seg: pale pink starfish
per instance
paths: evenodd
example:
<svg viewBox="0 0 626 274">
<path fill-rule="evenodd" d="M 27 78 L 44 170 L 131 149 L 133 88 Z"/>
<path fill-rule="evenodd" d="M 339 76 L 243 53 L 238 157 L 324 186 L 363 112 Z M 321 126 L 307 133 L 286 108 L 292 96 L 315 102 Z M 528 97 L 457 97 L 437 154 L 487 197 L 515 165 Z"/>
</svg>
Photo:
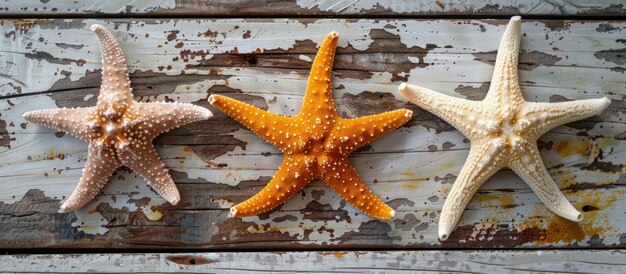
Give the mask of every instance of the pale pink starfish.
<svg viewBox="0 0 626 274">
<path fill-rule="evenodd" d="M 180 200 L 180 195 L 164 164 L 160 159 L 152 143 L 153 139 L 160 134 L 182 125 L 210 118 L 214 115 L 207 109 L 190 104 L 178 103 L 140 103 L 133 100 L 128 71 L 123 53 L 115 39 L 107 29 L 99 25 L 92 25 L 91 30 L 95 32 L 99 40 L 102 51 L 103 75 L 97 106 L 84 108 L 67 108 L 32 111 L 22 114 L 26 120 L 61 131 L 67 132 L 88 143 L 88 155 L 85 169 L 77 187 L 71 196 L 61 207 L 61 212 L 69 212 L 77 210 L 92 200 L 103 188 L 114 171 L 122 165 L 127 166 L 145 178 L 153 188 L 171 204 L 176 205 Z"/>
</svg>

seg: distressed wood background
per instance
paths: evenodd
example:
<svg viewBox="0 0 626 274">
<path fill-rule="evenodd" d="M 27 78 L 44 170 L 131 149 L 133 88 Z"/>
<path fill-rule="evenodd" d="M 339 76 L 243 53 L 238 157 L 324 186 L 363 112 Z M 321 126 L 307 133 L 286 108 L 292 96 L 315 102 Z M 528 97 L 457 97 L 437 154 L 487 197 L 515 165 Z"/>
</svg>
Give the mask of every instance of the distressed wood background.
<svg viewBox="0 0 626 274">
<path fill-rule="evenodd" d="M 162 0 L 157 2 L 148 0 L 103 1 L 95 0 L 70 1 L 48 0 L 22 0 L 18 1 L 4 0 L 0 7 L 0 12 L 9 16 L 77 16 L 92 17 L 103 16 L 107 17 L 118 16 L 124 17 L 163 16 L 181 16 L 186 17 L 197 16 L 236 17 L 257 16 L 280 17 L 326 17 L 330 16 L 371 17 L 429 16 L 436 17 L 448 16 L 461 17 L 473 16 L 478 17 L 522 15 L 530 16 L 567 17 L 578 16 L 615 17 L 624 16 L 626 5 L 623 0 L 603 0 L 591 1 L 563 0 L 553 1 L 531 0 L 492 0 L 478 1 L 456 0 L 397 0 L 393 1 L 371 0 L 275 0 L 257 1 L 253 0 L 209 1 L 179 0 Z"/>
<path fill-rule="evenodd" d="M 0 256 L 0 266 L 6 266 L 5 270 L 14 272 L 45 273 L 34 269 L 45 269 L 54 266 L 54 272 L 89 273 L 99 272 L 116 273 L 127 273 L 131 271 L 146 273 L 158 272 L 177 273 L 183 271 L 203 273 L 257 273 L 261 270 L 277 273 L 293 273 L 297 272 L 316 273 L 427 273 L 435 272 L 454 273 L 498 273 L 502 271 L 520 273 L 621 273 L 626 266 L 622 260 L 625 255 L 623 251 L 613 250 L 563 250 L 531 251 L 527 250 L 495 251 L 386 251 L 352 252 L 341 251 L 329 252 L 293 252 L 281 253 L 259 252 L 239 253 L 236 257 L 229 253 L 127 254 L 35 255 L 27 256 L 20 255 Z"/>
<path fill-rule="evenodd" d="M 0 1 L 0 99 L 0 248 L 6 250 L 55 247 L 102 250 L 254 250 L 437 249 L 480 248 L 486 255 L 519 256 L 523 253 L 497 253 L 494 248 L 580 249 L 575 258 L 599 263 L 607 255 L 593 248 L 626 248 L 626 22 L 613 17 L 625 15 L 623 1 L 546 2 L 542 1 L 487 1 L 483 5 L 454 1 L 397 1 L 390 5 L 373 1 L 270 1 L 264 5 L 248 1 L 202 4 L 191 1 L 162 1 L 156 6 L 149 1 L 105 1 L 49 1 Z M 508 170 L 499 171 L 476 194 L 448 242 L 437 240 L 437 223 L 444 200 L 468 154 L 469 142 L 448 124 L 402 99 L 395 89 L 403 80 L 467 99 L 482 99 L 488 89 L 496 51 L 509 15 L 523 15 L 520 78 L 526 100 L 552 102 L 608 96 L 613 102 L 602 115 L 558 127 L 539 139 L 543 160 L 555 181 L 585 218 L 580 224 L 567 221 L 550 212 L 523 181 Z M 413 119 L 400 129 L 353 154 L 351 160 L 371 189 L 398 211 L 392 221 L 371 220 L 347 204 L 322 182 L 315 182 L 278 209 L 260 216 L 241 219 L 229 218 L 228 208 L 258 192 L 277 170 L 282 158 L 279 151 L 207 104 L 209 94 L 225 94 L 281 114 L 294 115 L 299 109 L 311 63 L 323 37 L 334 29 L 340 36 L 334 70 L 334 97 L 343 117 L 361 116 L 404 107 L 415 111 Z M 95 105 L 101 77 L 100 49 L 89 25 L 99 23 L 111 30 L 125 53 L 136 100 L 189 102 L 212 109 L 216 117 L 171 131 L 154 140 L 182 195 L 179 206 L 170 206 L 129 169 L 119 169 L 99 197 L 77 213 L 59 214 L 58 207 L 73 191 L 84 167 L 87 146 L 76 138 L 26 122 L 20 115 L 27 110 Z M 335 264 L 343 255 L 328 253 L 294 253 L 288 257 L 268 253 L 266 260 L 307 260 L 313 257 Z M 424 260 L 439 253 L 365 253 L 364 262 L 397 258 Z M 135 260 L 166 260 L 165 254 L 111 258 L 123 264 Z M 0 268 L 20 264 L 19 257 L 0 257 Z M 458 260 L 468 260 L 462 251 L 448 251 Z M 45 262 L 70 258 L 68 254 L 43 258 Z M 625 257 L 622 251 L 611 251 L 612 256 Z M 581 270 L 603 272 L 588 265 Z"/>
</svg>

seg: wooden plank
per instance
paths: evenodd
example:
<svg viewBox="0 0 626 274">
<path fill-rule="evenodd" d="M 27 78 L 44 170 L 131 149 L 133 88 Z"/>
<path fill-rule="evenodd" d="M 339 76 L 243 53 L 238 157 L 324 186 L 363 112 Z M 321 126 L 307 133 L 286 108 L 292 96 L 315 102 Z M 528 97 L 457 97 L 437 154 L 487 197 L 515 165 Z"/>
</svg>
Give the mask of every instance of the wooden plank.
<svg viewBox="0 0 626 274">
<path fill-rule="evenodd" d="M 388 17 L 399 16 L 438 16 L 443 15 L 466 16 L 501 16 L 524 15 L 551 16 L 596 16 L 604 18 L 608 16 L 623 16 L 626 12 L 623 0 L 581 1 L 568 0 L 556 1 L 526 0 L 500 0 L 478 1 L 452 0 L 409 0 L 391 1 L 369 0 L 275 0 L 262 2 L 251 0 L 216 1 L 165 0 L 161 1 L 138 0 L 128 1 L 101 1 L 95 0 L 73 1 L 58 1 L 22 0 L 20 1 L 6 1 L 0 5 L 0 14 L 8 16 L 77 16 L 97 17 L 114 15 L 129 16 L 147 16 L 151 17 L 168 16 L 202 16 L 225 17 L 265 16 L 276 17 L 331 16 L 371 17 L 382 16 Z"/>
<path fill-rule="evenodd" d="M 554 129 L 540 139 L 541 153 L 549 171 L 571 202 L 585 214 L 582 224 L 571 223 L 553 215 L 511 170 L 503 170 L 484 185 L 470 204 L 451 240 L 441 244 L 437 239 L 437 219 L 446 196 L 467 155 L 469 146 L 464 137 L 443 121 L 401 99 L 395 89 L 403 80 L 457 96 L 476 99 L 483 97 L 490 81 L 494 57 L 506 20 L 242 20 L 80 20 L 0 20 L 3 35 L 0 59 L 0 141 L 0 248 L 53 247 L 96 248 L 158 248 L 273 249 L 391 248 L 526 247 L 626 247 L 626 147 L 624 57 L 626 21 L 525 21 L 523 27 L 521 85 L 527 100 L 548 102 L 608 96 L 614 102 L 602 115 Z M 282 158 L 280 152 L 213 108 L 216 116 L 209 121 L 188 125 L 157 138 L 156 143 L 180 190 L 183 200 L 178 207 L 169 206 L 138 177 L 124 168 L 118 171 L 98 199 L 76 213 L 56 214 L 59 205 L 73 190 L 84 166 L 87 145 L 72 137 L 24 122 L 20 114 L 33 109 L 95 105 L 100 75 L 100 52 L 94 35 L 87 29 L 95 22 L 111 28 L 125 52 L 130 67 L 132 84 L 137 101 L 176 100 L 208 107 L 208 94 L 224 93 L 278 113 L 292 115 L 299 109 L 311 61 L 321 40 L 331 29 L 341 33 L 334 73 L 335 100 L 341 114 L 353 117 L 404 107 L 415 110 L 414 118 L 404 127 L 354 154 L 350 159 L 373 191 L 397 209 L 397 218 L 388 222 L 373 220 L 352 208 L 322 182 L 315 182 L 276 211 L 252 218 L 231 219 L 228 207 L 251 196 L 263 186 L 275 172 Z"/>
<path fill-rule="evenodd" d="M 352 251 L 322 252 L 297 252 L 279 253 L 261 252 L 239 253 L 158 253 L 136 254 L 68 254 L 46 255 L 16 255 L 0 256 L 0 270 L 10 272 L 53 273 L 127 273 L 131 272 L 152 273 L 191 272 L 214 273 L 285 273 L 331 273 L 400 273 L 432 272 L 478 273 L 545 272 L 572 273 L 624 273 L 626 269 L 626 253 L 622 250 L 537 250 L 493 251 L 384 251 L 356 252 Z"/>
</svg>

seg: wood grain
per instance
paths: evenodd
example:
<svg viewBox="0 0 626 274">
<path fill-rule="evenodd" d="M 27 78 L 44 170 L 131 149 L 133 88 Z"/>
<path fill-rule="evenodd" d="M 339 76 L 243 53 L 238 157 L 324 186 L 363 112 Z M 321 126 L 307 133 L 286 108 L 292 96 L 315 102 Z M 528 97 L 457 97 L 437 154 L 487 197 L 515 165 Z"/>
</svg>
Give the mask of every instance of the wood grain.
<svg viewBox="0 0 626 274">
<path fill-rule="evenodd" d="M 49 273 L 127 273 L 131 272 L 152 273 L 192 272 L 207 273 L 352 273 L 423 273 L 427 272 L 466 273 L 548 273 L 552 272 L 565 273 L 622 273 L 626 271 L 625 254 L 623 250 L 518 250 L 516 251 L 390 251 L 368 252 L 339 251 L 333 252 L 296 252 L 280 253 L 260 252 L 238 253 L 160 253 L 134 254 L 71 254 L 49 255 L 22 255 L 0 256 L 0 269 L 8 272 Z"/>
<path fill-rule="evenodd" d="M 561 1 L 513 0 L 468 1 L 460 0 L 406 0 L 392 1 L 370 0 L 283 0 L 258 1 L 250 0 L 216 1 L 171 0 L 153 1 L 145 0 L 123 1 L 100 1 L 96 0 L 66 1 L 21 0 L 0 2 L 0 15 L 9 16 L 81 16 L 85 17 L 136 16 L 156 17 L 175 16 L 197 17 L 201 16 L 224 17 L 244 17 L 259 16 L 282 17 L 337 16 L 362 17 L 437 16 L 502 16 L 525 15 L 558 17 L 591 16 L 603 18 L 610 16 L 623 16 L 626 12 L 624 2 L 620 0 L 585 1 L 565 0 Z"/>
<path fill-rule="evenodd" d="M 585 220 L 577 225 L 553 215 L 523 182 L 508 169 L 498 173 L 482 187 L 469 206 L 450 242 L 437 241 L 437 220 L 445 198 L 468 153 L 469 145 L 463 136 L 441 120 L 401 99 L 395 88 L 404 80 L 460 97 L 481 99 L 488 88 L 496 51 L 506 20 L 464 20 L 226 19 L 212 20 L 160 19 L 68 20 L 1 20 L 0 97 L 0 247 L 137 248 L 286 249 L 385 248 L 581 248 L 626 246 L 626 124 L 625 43 L 626 21 L 524 21 L 520 77 L 525 99 L 544 102 L 609 97 L 613 103 L 602 115 L 556 128 L 542 137 L 539 143 L 545 164 L 569 200 L 584 213 Z M 335 101 L 343 117 L 355 117 L 403 107 L 414 109 L 414 118 L 404 127 L 352 155 L 351 160 L 372 191 L 397 210 L 397 219 L 385 222 L 370 219 L 352 208 L 322 182 L 315 182 L 277 210 L 257 217 L 234 220 L 228 216 L 228 207 L 253 195 L 272 177 L 282 158 L 280 152 L 213 108 L 216 117 L 208 121 L 192 124 L 161 136 L 155 141 L 181 192 L 182 201 L 176 208 L 166 204 L 140 177 L 126 169 L 119 169 L 98 199 L 74 214 L 56 213 L 61 202 L 72 192 L 84 166 L 86 145 L 73 137 L 25 122 L 20 116 L 25 111 L 46 108 L 95 105 L 100 79 L 100 52 L 94 35 L 87 29 L 95 22 L 111 29 L 127 56 L 136 101 L 173 100 L 208 106 L 207 97 L 214 93 L 225 94 L 280 114 L 292 115 L 299 109 L 311 61 L 323 37 L 333 29 L 341 34 L 334 72 Z"/>
</svg>

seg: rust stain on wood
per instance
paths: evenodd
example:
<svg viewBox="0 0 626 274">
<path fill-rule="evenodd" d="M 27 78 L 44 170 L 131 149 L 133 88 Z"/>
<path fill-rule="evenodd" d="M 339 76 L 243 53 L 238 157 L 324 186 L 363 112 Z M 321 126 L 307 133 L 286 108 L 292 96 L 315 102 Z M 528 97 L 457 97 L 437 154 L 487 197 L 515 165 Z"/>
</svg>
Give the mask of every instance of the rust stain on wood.
<svg viewBox="0 0 626 274">
<path fill-rule="evenodd" d="M 217 263 L 218 261 L 205 258 L 206 257 L 198 256 L 186 255 L 178 256 L 172 255 L 166 257 L 166 260 L 176 263 L 176 264 L 188 266 L 195 265 L 200 265 Z"/>
<path fill-rule="evenodd" d="M 555 151 L 560 155 L 564 157 L 575 155 L 588 155 L 591 151 L 591 146 L 586 139 L 575 139 L 573 140 L 564 140 L 556 144 Z"/>
</svg>

